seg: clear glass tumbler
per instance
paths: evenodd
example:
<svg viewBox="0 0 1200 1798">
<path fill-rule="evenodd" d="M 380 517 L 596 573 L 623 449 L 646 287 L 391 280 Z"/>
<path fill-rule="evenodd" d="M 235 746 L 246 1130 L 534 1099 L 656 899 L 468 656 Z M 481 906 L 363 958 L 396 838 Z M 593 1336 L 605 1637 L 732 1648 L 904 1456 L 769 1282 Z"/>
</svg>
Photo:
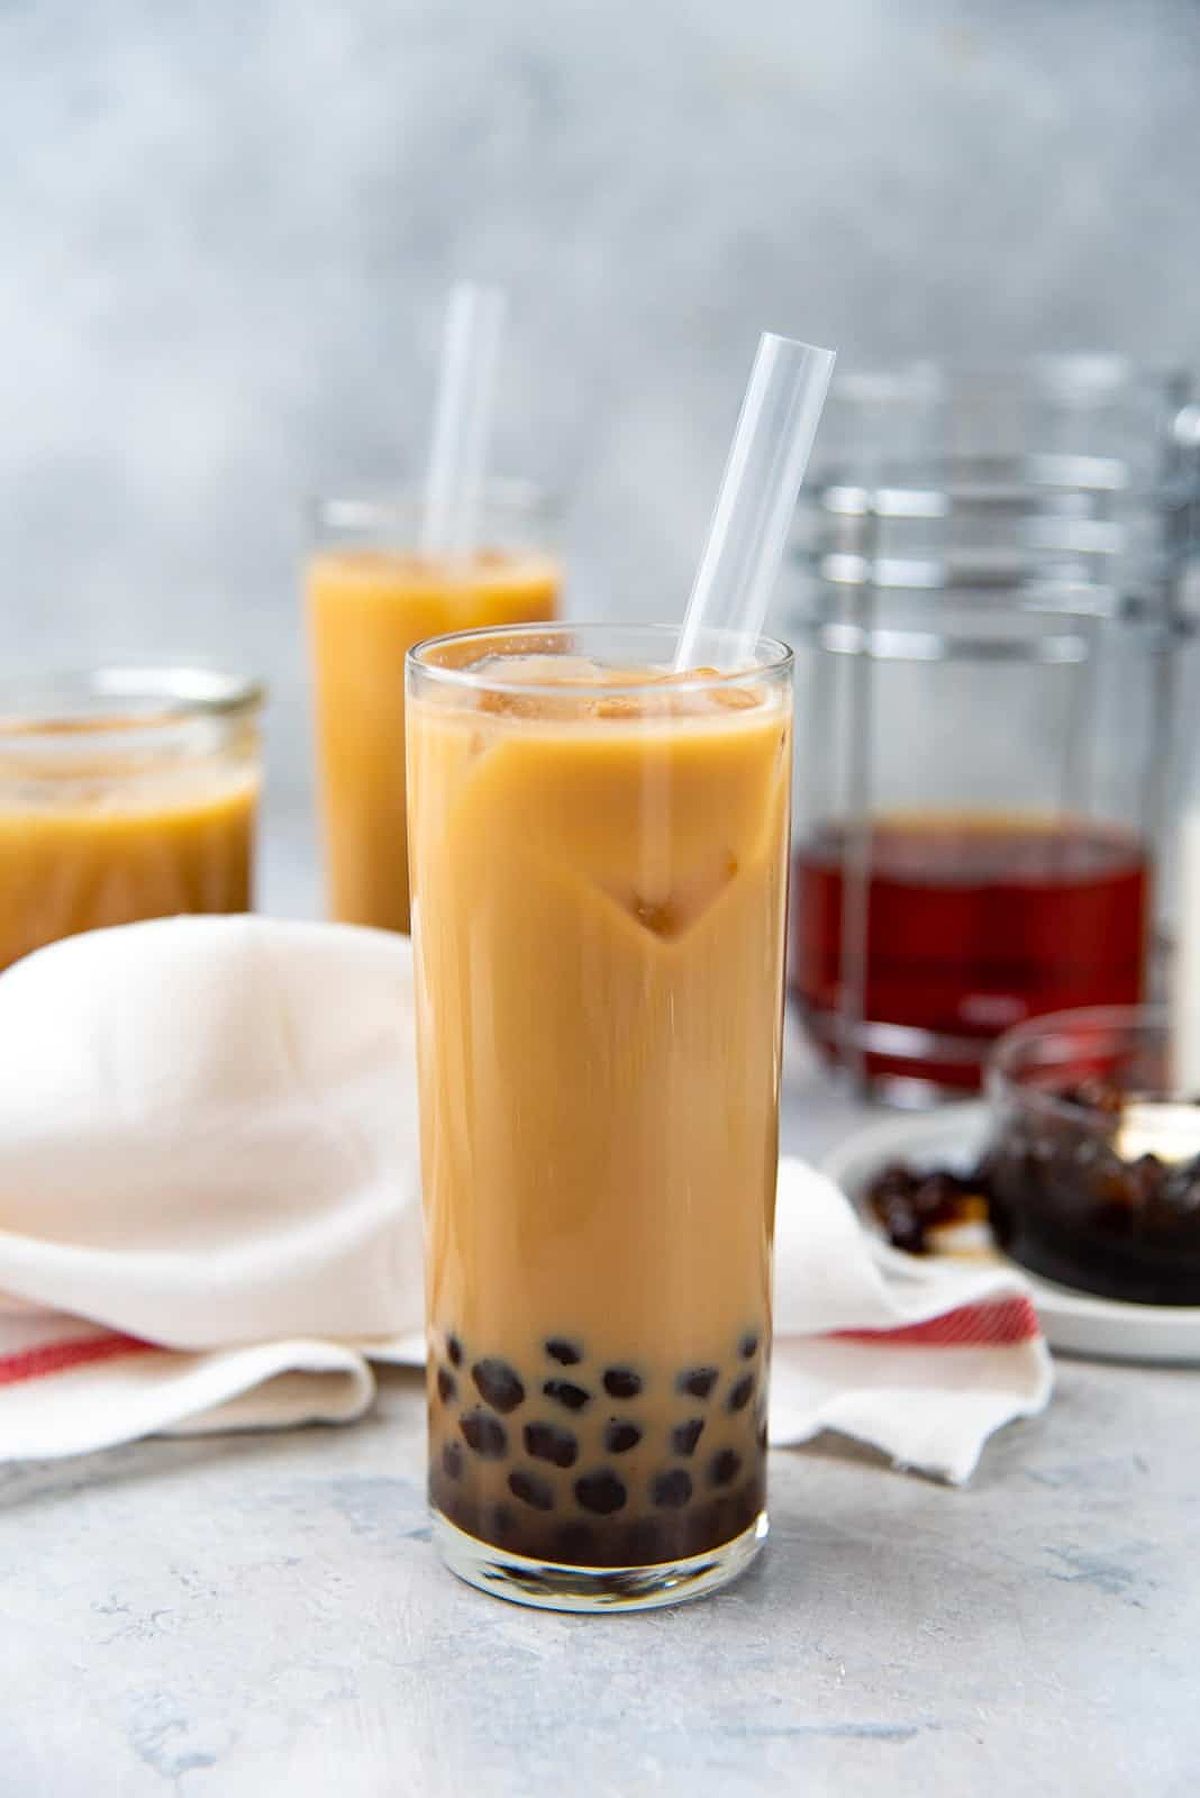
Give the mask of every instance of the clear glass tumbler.
<svg viewBox="0 0 1200 1798">
<path fill-rule="evenodd" d="M 473 1585 L 520 1602 L 574 1610 L 629 1608 L 675 1601 L 722 1585 L 747 1563 L 765 1538 L 766 1415 L 789 822 L 792 654 L 766 639 L 737 672 L 669 675 L 676 633 L 664 627 L 558 627 L 473 632 L 425 643 L 408 657 L 408 743 L 427 1272 L 430 1486 L 436 1538 L 450 1567 Z"/>
<path fill-rule="evenodd" d="M 407 931 L 410 923 L 405 807 L 404 657 L 422 639 L 463 629 L 555 618 L 563 573 L 552 548 L 553 513 L 544 495 L 524 483 L 494 481 L 485 490 L 479 550 L 461 559 L 430 558 L 419 550 L 424 496 L 414 490 L 384 499 L 357 498 L 320 501 L 315 510 L 315 540 L 306 571 L 306 593 L 329 916 L 339 921 Z"/>
</svg>

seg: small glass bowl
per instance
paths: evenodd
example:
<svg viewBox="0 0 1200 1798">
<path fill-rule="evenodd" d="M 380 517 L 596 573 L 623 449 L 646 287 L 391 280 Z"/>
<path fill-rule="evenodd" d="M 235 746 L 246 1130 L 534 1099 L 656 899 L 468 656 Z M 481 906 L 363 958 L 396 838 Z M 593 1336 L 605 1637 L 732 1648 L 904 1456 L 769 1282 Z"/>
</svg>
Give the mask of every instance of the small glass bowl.
<svg viewBox="0 0 1200 1798">
<path fill-rule="evenodd" d="M 991 1223 L 999 1244 L 1019 1263 L 1061 1285 L 1125 1301 L 1165 1305 L 1200 1305 L 1200 1102 L 1172 1097 L 1169 1084 L 1169 1031 L 1166 1013 L 1148 1008 L 1099 1008 L 1054 1014 L 1030 1021 L 1005 1034 L 992 1053 L 988 1077 L 993 1119 L 985 1166 L 991 1202 Z"/>
</svg>

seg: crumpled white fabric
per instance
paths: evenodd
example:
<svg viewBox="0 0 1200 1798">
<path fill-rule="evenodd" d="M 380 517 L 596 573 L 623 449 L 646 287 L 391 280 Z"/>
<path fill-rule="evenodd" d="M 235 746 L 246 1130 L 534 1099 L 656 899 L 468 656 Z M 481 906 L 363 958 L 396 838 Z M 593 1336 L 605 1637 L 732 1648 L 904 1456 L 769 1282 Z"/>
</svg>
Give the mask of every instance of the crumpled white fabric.
<svg viewBox="0 0 1200 1798">
<path fill-rule="evenodd" d="M 422 1286 L 411 948 L 403 937 L 344 926 L 192 916 L 68 938 L 0 975 L 0 1459 L 70 1455 L 152 1433 L 353 1421 L 375 1395 L 371 1361 L 421 1363 Z M 957 1480 L 967 1478 L 988 1435 L 1004 1421 L 1040 1410 L 1050 1394 L 1049 1359 L 1039 1336 L 988 1347 L 843 1340 L 830 1331 L 896 1329 L 949 1311 L 1002 1305 L 1022 1292 L 1007 1270 L 896 1269 L 866 1236 L 836 1188 L 801 1162 L 781 1164 L 772 1440 L 793 1444 L 829 1427 L 875 1444 L 901 1463 Z"/>
</svg>

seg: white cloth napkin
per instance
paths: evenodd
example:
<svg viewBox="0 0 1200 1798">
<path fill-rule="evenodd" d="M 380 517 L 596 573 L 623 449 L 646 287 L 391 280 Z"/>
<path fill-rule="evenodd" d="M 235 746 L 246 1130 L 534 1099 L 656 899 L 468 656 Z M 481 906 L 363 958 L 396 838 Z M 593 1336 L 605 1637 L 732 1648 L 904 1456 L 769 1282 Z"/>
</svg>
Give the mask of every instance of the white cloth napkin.
<svg viewBox="0 0 1200 1798">
<path fill-rule="evenodd" d="M 75 937 L 24 960 L 0 976 L 0 1459 L 67 1456 L 154 1432 L 263 1427 L 358 1418 L 374 1398 L 373 1360 L 420 1365 L 422 1300 L 411 952 L 404 938 L 364 930 L 243 918 L 179 918 Z M 878 1446 L 900 1463 L 958 1481 L 968 1477 L 989 1434 L 1006 1421 L 1041 1410 L 1050 1393 L 1049 1358 L 1021 1284 L 1006 1271 L 908 1267 L 874 1246 L 835 1187 L 801 1163 L 781 1164 L 772 1439 L 786 1445 L 832 1428 Z"/>
</svg>

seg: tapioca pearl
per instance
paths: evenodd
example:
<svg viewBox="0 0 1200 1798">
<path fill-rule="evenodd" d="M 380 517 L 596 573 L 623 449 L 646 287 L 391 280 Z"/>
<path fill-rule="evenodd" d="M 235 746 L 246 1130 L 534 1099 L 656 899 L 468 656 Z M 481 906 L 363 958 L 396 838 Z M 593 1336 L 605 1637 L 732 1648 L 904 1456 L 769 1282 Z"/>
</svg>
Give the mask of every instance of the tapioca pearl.
<svg viewBox="0 0 1200 1798">
<path fill-rule="evenodd" d="M 582 1508 L 599 1515 L 610 1516 L 623 1508 L 627 1500 L 626 1487 L 616 1475 L 606 1468 L 575 1480 L 574 1487 L 576 1500 Z"/>
<path fill-rule="evenodd" d="M 472 1535 L 479 1535 L 479 1523 L 478 1510 L 461 1486 L 443 1486 L 442 1490 L 433 1498 L 433 1508 L 441 1513 L 466 1533 Z"/>
<path fill-rule="evenodd" d="M 556 1379 L 544 1382 L 542 1389 L 544 1396 L 574 1412 L 578 1412 L 589 1404 L 592 1396 L 589 1391 L 569 1381 Z"/>
<path fill-rule="evenodd" d="M 660 1508 L 678 1509 L 687 1504 L 692 1496 L 692 1480 L 688 1472 L 682 1468 L 669 1470 L 656 1476 L 652 1484 L 651 1495 L 653 1503 Z"/>
<path fill-rule="evenodd" d="M 680 1393 L 703 1400 L 710 1396 L 718 1380 L 720 1370 L 713 1366 L 700 1366 L 683 1370 L 677 1377 L 676 1388 Z"/>
<path fill-rule="evenodd" d="M 692 1507 L 684 1515 L 689 1525 L 688 1553 L 692 1555 L 709 1551 L 718 1546 L 731 1542 L 740 1533 L 730 1496 L 725 1493 L 718 1502 Z"/>
<path fill-rule="evenodd" d="M 449 1333 L 446 1339 L 446 1349 L 448 1357 L 455 1368 L 461 1367 L 464 1358 L 462 1345 L 460 1339 L 453 1333 Z"/>
<path fill-rule="evenodd" d="M 464 1458 L 461 1445 L 456 1441 L 449 1441 L 443 1447 L 441 1457 L 442 1468 L 447 1477 L 456 1481 L 461 1479 L 464 1469 Z"/>
<path fill-rule="evenodd" d="M 755 1332 L 749 1331 L 742 1335 L 738 1344 L 738 1354 L 742 1359 L 749 1360 L 753 1358 L 757 1352 L 759 1344 L 759 1337 Z"/>
<path fill-rule="evenodd" d="M 627 1543 L 628 1554 L 631 1563 L 652 1563 L 663 1558 L 664 1538 L 663 1525 L 656 1519 L 645 1517 L 637 1520 L 629 1525 Z"/>
<path fill-rule="evenodd" d="M 574 1435 L 552 1424 L 539 1422 L 525 1425 L 523 1435 L 524 1445 L 527 1453 L 534 1458 L 546 1461 L 560 1468 L 569 1468 L 574 1465 L 578 1455 L 578 1445 Z"/>
<path fill-rule="evenodd" d="M 745 1374 L 735 1382 L 728 1395 L 727 1408 L 732 1413 L 741 1412 L 749 1402 L 754 1392 L 754 1379 L 752 1374 Z"/>
<path fill-rule="evenodd" d="M 745 1486 L 733 1495 L 734 1521 L 739 1534 L 753 1523 L 762 1508 L 762 1494 L 752 1486 Z"/>
<path fill-rule="evenodd" d="M 641 1441 L 643 1432 L 640 1427 L 635 1424 L 612 1418 L 607 1425 L 604 1434 L 604 1445 L 606 1450 L 613 1453 L 627 1452 L 636 1446 Z"/>
<path fill-rule="evenodd" d="M 490 1507 L 487 1513 L 487 1534 L 494 1540 L 501 1542 L 510 1542 L 517 1533 L 517 1519 L 511 1507 L 503 1502 Z"/>
<path fill-rule="evenodd" d="M 577 1365 L 583 1358 L 583 1351 L 577 1344 L 566 1338 L 555 1337 L 545 1340 L 544 1349 L 547 1356 L 561 1365 L 566 1366 Z"/>
<path fill-rule="evenodd" d="M 457 1395 L 457 1383 L 453 1375 L 447 1368 L 439 1366 L 437 1370 L 436 1381 L 438 1394 L 443 1404 L 449 1404 Z"/>
<path fill-rule="evenodd" d="M 719 1519 L 711 1506 L 692 1505 L 673 1519 L 680 1531 L 682 1542 L 679 1552 L 681 1558 L 688 1558 L 711 1552 L 728 1544 L 738 1532 Z"/>
<path fill-rule="evenodd" d="M 686 1457 L 692 1455 L 704 1429 L 704 1419 L 690 1419 L 671 1430 L 671 1445 L 673 1453 Z"/>
<path fill-rule="evenodd" d="M 643 1389 L 643 1380 L 635 1370 L 626 1366 L 615 1366 L 605 1369 L 603 1376 L 603 1383 L 606 1393 L 611 1397 L 619 1399 L 632 1399 L 640 1395 Z"/>
<path fill-rule="evenodd" d="M 765 1419 L 760 1421 L 756 1436 L 756 1446 L 760 1455 L 765 1455 L 768 1448 L 768 1427 Z"/>
<path fill-rule="evenodd" d="M 548 1482 L 536 1474 L 527 1470 L 516 1469 L 508 1477 L 508 1487 L 514 1496 L 535 1510 L 547 1512 L 553 1509 L 554 1500 L 552 1488 Z"/>
<path fill-rule="evenodd" d="M 709 1466 L 709 1481 L 715 1487 L 722 1487 L 731 1484 L 741 1470 L 742 1463 L 741 1458 L 736 1452 L 730 1449 L 723 1449 L 714 1456 Z"/>
<path fill-rule="evenodd" d="M 481 1459 L 490 1460 L 502 1459 L 507 1451 L 508 1443 L 507 1432 L 499 1419 L 477 1408 L 460 1418 L 459 1426 L 462 1434 L 468 1445 Z"/>
<path fill-rule="evenodd" d="M 557 1532 L 554 1539 L 555 1553 L 568 1563 L 590 1554 L 594 1540 L 593 1530 L 589 1525 L 581 1521 L 571 1521 L 563 1525 Z"/>
<path fill-rule="evenodd" d="M 470 1373 L 482 1399 L 496 1411 L 506 1415 L 516 1409 L 525 1399 L 525 1388 L 516 1372 L 508 1363 L 497 1357 L 488 1357 L 474 1364 Z"/>
</svg>

